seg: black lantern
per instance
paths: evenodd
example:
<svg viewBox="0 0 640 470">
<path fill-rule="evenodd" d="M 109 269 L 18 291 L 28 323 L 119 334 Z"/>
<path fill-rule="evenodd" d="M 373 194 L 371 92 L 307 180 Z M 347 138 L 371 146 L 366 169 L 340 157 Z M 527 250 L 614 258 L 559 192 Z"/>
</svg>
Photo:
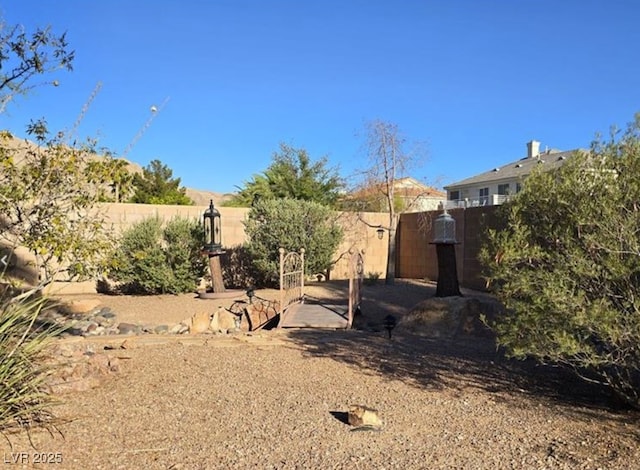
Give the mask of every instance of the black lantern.
<svg viewBox="0 0 640 470">
<path fill-rule="evenodd" d="M 221 228 L 220 213 L 214 206 L 211 199 L 209 207 L 204 213 L 203 217 L 204 231 L 204 244 L 203 251 L 210 253 L 216 253 L 220 252 L 222 247 L 221 238 Z"/>
<path fill-rule="evenodd" d="M 378 240 L 379 239 L 381 241 L 384 235 L 384 229 L 381 227 L 376 230 Z"/>
</svg>

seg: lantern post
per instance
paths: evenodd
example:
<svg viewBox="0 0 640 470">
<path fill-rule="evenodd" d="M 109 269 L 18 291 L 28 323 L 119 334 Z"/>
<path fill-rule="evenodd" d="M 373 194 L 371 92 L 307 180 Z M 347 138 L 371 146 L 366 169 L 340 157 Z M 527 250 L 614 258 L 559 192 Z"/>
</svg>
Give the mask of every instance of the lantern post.
<svg viewBox="0 0 640 470">
<path fill-rule="evenodd" d="M 221 221 L 219 211 L 215 208 L 212 199 L 209 206 L 205 211 L 203 215 L 204 245 L 202 249 L 203 254 L 207 255 L 209 259 L 209 264 L 212 283 L 212 292 L 215 294 L 224 293 L 225 289 L 222 276 L 222 272 L 220 260 L 220 255 L 226 253 L 222 250 L 221 233 Z"/>
<path fill-rule="evenodd" d="M 457 243 L 456 238 L 456 223 L 452 216 L 446 210 L 437 217 L 434 223 L 434 238 L 431 244 L 435 244 L 436 248 L 438 264 L 438 280 L 437 284 L 436 297 L 461 296 L 458 280 L 455 247 Z"/>
</svg>

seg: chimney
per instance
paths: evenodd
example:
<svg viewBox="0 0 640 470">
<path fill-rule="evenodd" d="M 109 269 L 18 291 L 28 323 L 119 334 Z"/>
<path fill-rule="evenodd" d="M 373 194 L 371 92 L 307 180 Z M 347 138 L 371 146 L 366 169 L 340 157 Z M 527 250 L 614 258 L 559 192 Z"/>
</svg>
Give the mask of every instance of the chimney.
<svg viewBox="0 0 640 470">
<path fill-rule="evenodd" d="M 527 143 L 527 157 L 529 158 L 538 157 L 540 153 L 539 148 L 540 150 L 540 142 L 538 141 L 533 140 Z"/>
</svg>

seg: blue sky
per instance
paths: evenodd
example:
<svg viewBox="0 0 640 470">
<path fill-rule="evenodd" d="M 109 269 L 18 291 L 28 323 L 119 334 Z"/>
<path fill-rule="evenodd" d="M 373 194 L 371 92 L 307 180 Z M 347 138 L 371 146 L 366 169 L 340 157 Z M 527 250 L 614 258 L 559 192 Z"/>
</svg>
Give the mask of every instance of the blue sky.
<svg viewBox="0 0 640 470">
<path fill-rule="evenodd" d="M 29 31 L 50 24 L 55 32 L 65 32 L 76 55 L 73 73 L 58 73 L 59 87 L 39 87 L 29 96 L 15 100 L 0 117 L 0 126 L 22 136 L 29 119 L 45 117 L 52 130 L 70 129 L 99 81 L 102 85 L 79 128 L 80 136 L 97 136 L 101 145 L 121 154 L 151 115 L 150 107 L 167 102 L 126 157 L 143 166 L 156 158 L 167 164 L 187 187 L 228 193 L 268 167 L 281 141 L 307 150 L 314 159 L 324 156 L 346 177 L 369 164 L 362 152 L 364 122 L 377 118 L 397 124 L 409 141 L 426 142 L 427 160 L 410 175 L 440 187 L 526 155 L 526 141 L 537 139 L 545 146 L 565 150 L 588 146 L 597 132 L 607 133 L 612 124 L 623 128 L 640 109 L 640 62 L 638 58 L 640 3 L 634 0 L 188 0 L 2 0 L 0 14 L 8 25 L 22 23 Z"/>
</svg>

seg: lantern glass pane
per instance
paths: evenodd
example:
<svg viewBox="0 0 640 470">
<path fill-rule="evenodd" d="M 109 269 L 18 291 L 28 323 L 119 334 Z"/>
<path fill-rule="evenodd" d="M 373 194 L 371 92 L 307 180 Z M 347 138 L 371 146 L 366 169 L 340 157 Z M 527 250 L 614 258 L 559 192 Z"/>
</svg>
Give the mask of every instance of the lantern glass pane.
<svg viewBox="0 0 640 470">
<path fill-rule="evenodd" d="M 215 215 L 213 219 L 213 243 L 217 245 L 221 245 L 221 236 L 220 219 L 219 215 Z"/>
<path fill-rule="evenodd" d="M 455 236 L 455 220 L 448 214 L 442 214 L 436 218 L 434 225 L 434 243 L 456 243 Z"/>
<path fill-rule="evenodd" d="M 212 235 L 211 218 L 205 216 L 204 219 L 204 228 L 205 240 L 205 244 L 210 244 L 213 242 Z"/>
</svg>

